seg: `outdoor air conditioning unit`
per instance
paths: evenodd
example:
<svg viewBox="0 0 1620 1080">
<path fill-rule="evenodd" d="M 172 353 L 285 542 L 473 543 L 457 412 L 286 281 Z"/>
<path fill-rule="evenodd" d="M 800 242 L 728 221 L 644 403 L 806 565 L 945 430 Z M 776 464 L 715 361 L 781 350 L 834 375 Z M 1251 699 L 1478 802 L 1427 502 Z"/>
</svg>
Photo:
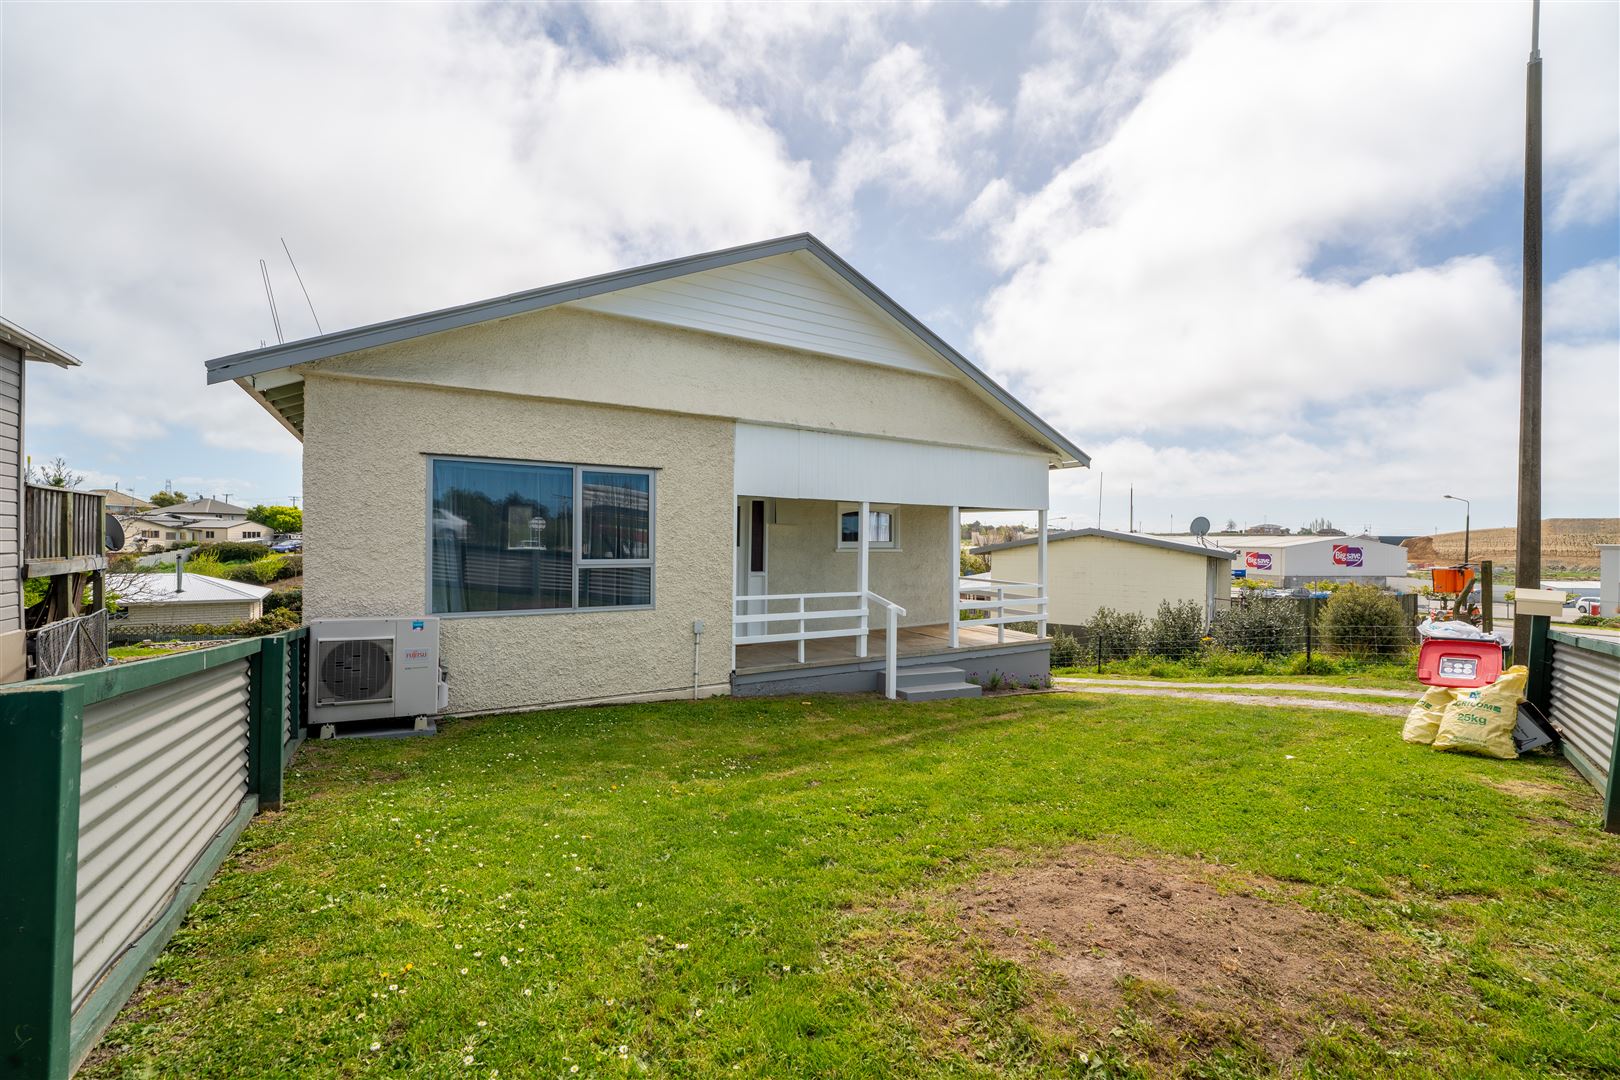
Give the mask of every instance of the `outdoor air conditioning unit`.
<svg viewBox="0 0 1620 1080">
<path fill-rule="evenodd" d="M 309 692 L 309 723 L 323 739 L 336 736 L 339 725 L 362 721 L 412 719 L 414 731 L 434 731 L 430 717 L 441 712 L 448 706 L 448 688 L 439 653 L 439 620 L 431 617 L 396 619 L 319 619 L 310 621 L 310 661 L 307 676 Z"/>
</svg>

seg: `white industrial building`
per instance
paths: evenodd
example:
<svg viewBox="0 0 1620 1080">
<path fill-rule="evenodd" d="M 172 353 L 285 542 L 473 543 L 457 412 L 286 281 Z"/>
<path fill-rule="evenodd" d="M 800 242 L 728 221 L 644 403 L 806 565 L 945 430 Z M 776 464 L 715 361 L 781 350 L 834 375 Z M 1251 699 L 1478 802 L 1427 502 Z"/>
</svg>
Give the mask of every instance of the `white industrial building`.
<svg viewBox="0 0 1620 1080">
<path fill-rule="evenodd" d="M 1309 535 L 1270 536 L 1260 535 L 1206 535 L 1205 542 L 1236 553 L 1232 565 L 1233 576 L 1262 580 L 1288 589 L 1316 581 L 1358 582 L 1399 588 L 1408 573 L 1407 549 L 1364 534 L 1351 536 Z M 1188 537 L 1165 537 L 1185 543 Z"/>
</svg>

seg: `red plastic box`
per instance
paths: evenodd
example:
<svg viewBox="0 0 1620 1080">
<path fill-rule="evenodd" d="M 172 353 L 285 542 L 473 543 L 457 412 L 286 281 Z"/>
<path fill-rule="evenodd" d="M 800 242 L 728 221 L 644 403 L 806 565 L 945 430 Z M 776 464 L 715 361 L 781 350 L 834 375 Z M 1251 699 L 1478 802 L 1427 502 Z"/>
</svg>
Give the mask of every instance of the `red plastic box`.
<svg viewBox="0 0 1620 1080">
<path fill-rule="evenodd" d="M 1433 638 L 1423 641 L 1418 658 L 1418 680 L 1429 686 L 1476 688 L 1491 684 L 1502 674 L 1503 647 L 1494 641 L 1456 640 Z"/>
</svg>

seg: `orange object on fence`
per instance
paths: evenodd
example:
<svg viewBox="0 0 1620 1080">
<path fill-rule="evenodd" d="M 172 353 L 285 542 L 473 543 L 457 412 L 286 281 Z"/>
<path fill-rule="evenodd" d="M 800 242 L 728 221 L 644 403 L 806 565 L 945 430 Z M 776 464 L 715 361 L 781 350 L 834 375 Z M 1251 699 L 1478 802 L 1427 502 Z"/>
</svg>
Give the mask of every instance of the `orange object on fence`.
<svg viewBox="0 0 1620 1080">
<path fill-rule="evenodd" d="M 1475 578 L 1472 567 L 1457 567 L 1433 568 L 1431 572 L 1433 589 L 1436 594 L 1457 595 L 1465 591 Z"/>
</svg>

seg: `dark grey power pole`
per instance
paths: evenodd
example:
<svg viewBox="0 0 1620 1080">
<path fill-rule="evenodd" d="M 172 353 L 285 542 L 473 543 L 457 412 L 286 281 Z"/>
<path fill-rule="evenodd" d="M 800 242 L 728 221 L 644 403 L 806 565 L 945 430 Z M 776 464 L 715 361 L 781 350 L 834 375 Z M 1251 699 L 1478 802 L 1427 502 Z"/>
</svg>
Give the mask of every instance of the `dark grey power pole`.
<svg viewBox="0 0 1620 1080">
<path fill-rule="evenodd" d="M 1539 48 L 1539 0 L 1532 0 L 1532 48 L 1527 67 L 1527 93 L 1523 227 L 1523 286 L 1518 500 L 1515 589 L 1534 589 L 1540 586 L 1541 554 L 1541 473 L 1542 299 L 1541 130 L 1542 63 Z M 1514 613 L 1514 648 L 1516 662 L 1522 662 L 1530 635 L 1530 616 Z"/>
</svg>

